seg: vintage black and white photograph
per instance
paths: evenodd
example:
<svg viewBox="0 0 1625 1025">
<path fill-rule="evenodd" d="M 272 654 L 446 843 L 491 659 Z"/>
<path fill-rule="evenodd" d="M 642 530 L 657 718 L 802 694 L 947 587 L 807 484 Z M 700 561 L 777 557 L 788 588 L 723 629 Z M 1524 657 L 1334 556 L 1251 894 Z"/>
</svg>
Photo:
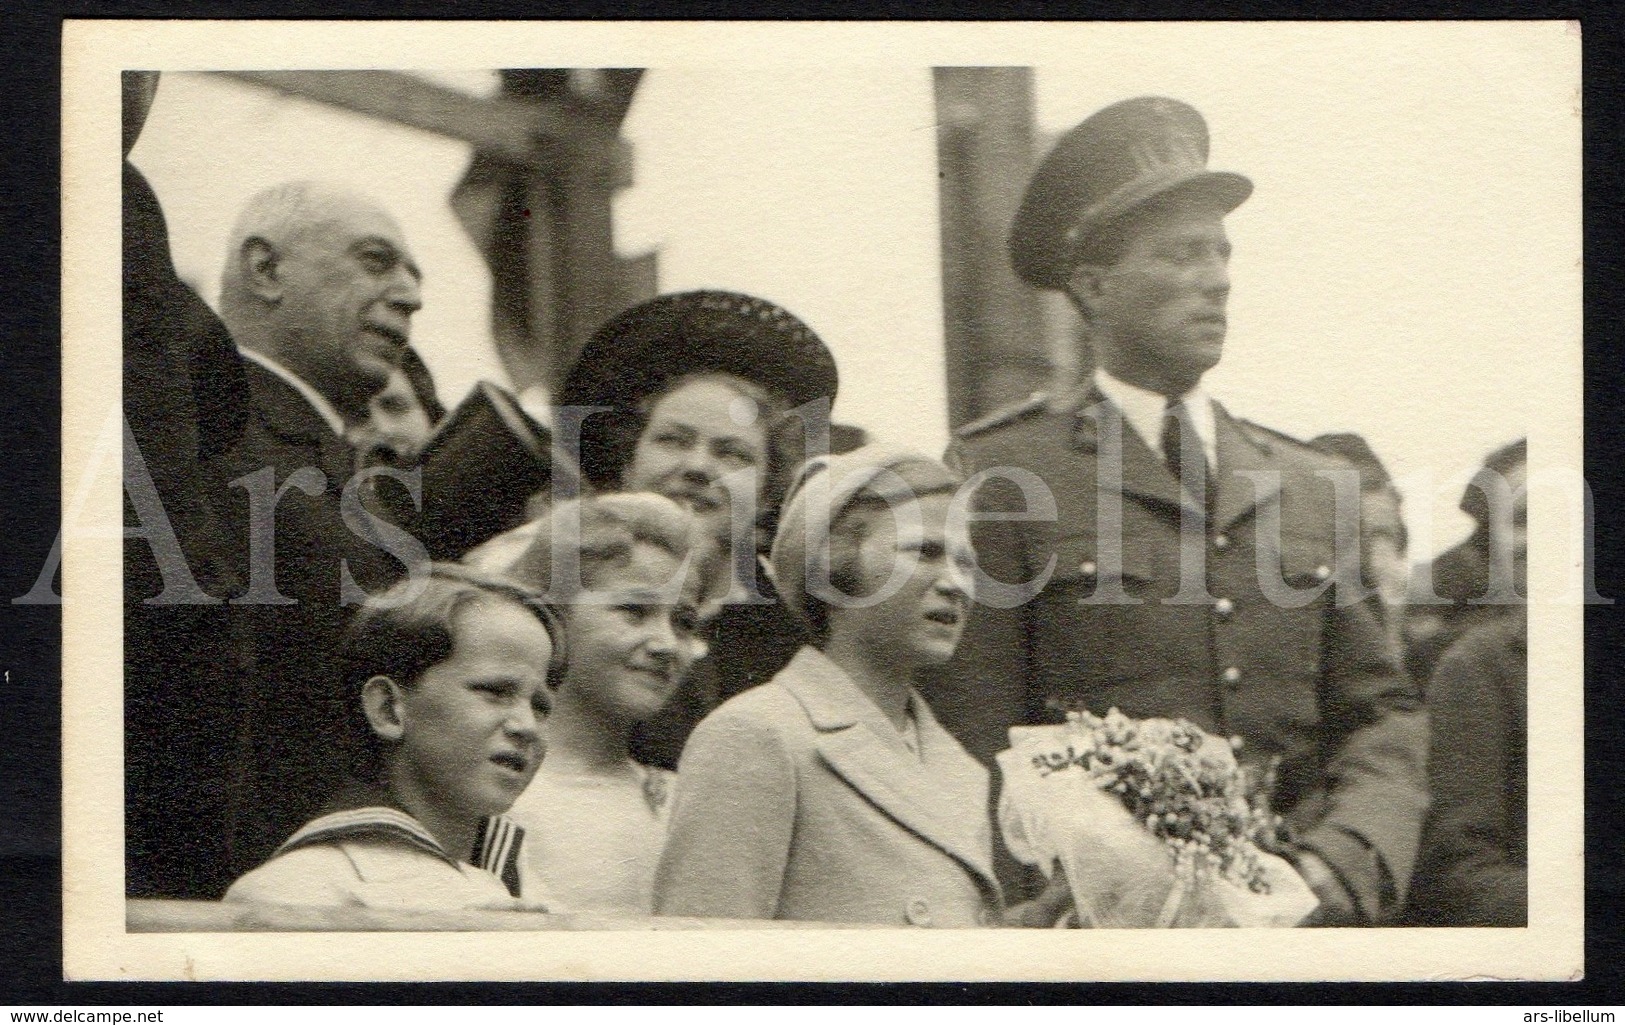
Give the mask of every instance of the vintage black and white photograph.
<svg viewBox="0 0 1625 1025">
<path fill-rule="evenodd" d="M 1579 35 L 1568 23 L 867 25 L 70 22 L 64 35 L 64 357 L 63 539 L 66 970 L 74 978 L 1107 980 L 1566 978 L 1582 975 L 1580 620 L 1599 595 L 1590 577 L 1590 497 L 1581 470 Z M 51 564 L 27 600 L 54 600 Z"/>
</svg>

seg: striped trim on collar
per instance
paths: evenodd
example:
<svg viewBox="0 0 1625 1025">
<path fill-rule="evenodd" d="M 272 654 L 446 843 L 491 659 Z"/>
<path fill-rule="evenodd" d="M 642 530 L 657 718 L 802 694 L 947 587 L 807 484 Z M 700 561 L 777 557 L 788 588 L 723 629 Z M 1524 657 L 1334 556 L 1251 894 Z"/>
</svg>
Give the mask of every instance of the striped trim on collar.
<svg viewBox="0 0 1625 1025">
<path fill-rule="evenodd" d="M 475 846 L 475 865 L 498 876 L 513 897 L 521 896 L 519 861 L 525 832 L 524 828 L 504 816 L 494 816 L 482 820 Z"/>
<path fill-rule="evenodd" d="M 460 860 L 451 857 L 418 820 L 401 810 L 385 806 L 372 805 L 333 812 L 308 822 L 277 849 L 279 855 L 302 847 L 350 839 L 381 838 L 405 843 L 456 867 Z M 472 865 L 496 875 L 512 896 L 520 896 L 520 860 L 525 830 L 504 816 L 494 816 L 482 820 L 470 859 Z"/>
<path fill-rule="evenodd" d="M 455 866 L 458 861 L 449 856 L 421 823 L 406 813 L 394 808 L 379 806 L 368 806 L 329 813 L 313 820 L 301 828 L 279 847 L 276 853 L 281 854 L 310 845 L 364 837 L 381 837 L 404 842 Z"/>
</svg>

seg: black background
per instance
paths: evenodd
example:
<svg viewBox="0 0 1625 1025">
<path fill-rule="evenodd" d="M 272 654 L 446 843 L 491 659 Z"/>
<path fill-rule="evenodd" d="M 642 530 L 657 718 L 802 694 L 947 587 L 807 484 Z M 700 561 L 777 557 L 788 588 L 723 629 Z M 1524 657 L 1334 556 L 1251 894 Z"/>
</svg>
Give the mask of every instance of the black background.
<svg viewBox="0 0 1625 1025">
<path fill-rule="evenodd" d="M 63 983 L 62 978 L 60 842 L 60 607 L 9 604 L 31 588 L 57 535 L 60 518 L 60 74 L 63 18 L 444 18 L 573 18 L 1022 19 L 1577 19 L 1582 23 L 1585 196 L 1586 475 L 1596 502 L 1596 581 L 1603 596 L 1622 597 L 1620 511 L 1625 505 L 1619 467 L 1625 460 L 1625 345 L 1622 341 L 1625 219 L 1620 153 L 1625 147 L 1625 28 L 1617 4 L 1498 2 L 1179 3 L 903 0 L 863 4 L 824 0 L 770 3 L 625 1 L 557 3 L 329 0 L 319 3 L 190 2 L 24 3 L 0 16 L 0 374 L 0 481 L 0 599 L 0 665 L 10 676 L 0 687 L 0 1004 L 393 1003 L 1033 1003 L 1293 1004 L 1306 1003 L 1518 1003 L 1553 1007 L 1625 1003 L 1620 930 L 1625 873 L 1625 833 L 1621 821 L 1625 718 L 1621 713 L 1621 621 L 1611 606 L 1586 609 L 1586 980 L 1561 984 L 1001 984 L 995 985 L 319 984 Z M 1539 373 L 1542 339 L 1531 338 L 1527 366 Z M 109 340 L 104 359 L 119 360 L 117 340 Z M 116 244 L 118 225 L 108 224 L 108 244 Z"/>
</svg>

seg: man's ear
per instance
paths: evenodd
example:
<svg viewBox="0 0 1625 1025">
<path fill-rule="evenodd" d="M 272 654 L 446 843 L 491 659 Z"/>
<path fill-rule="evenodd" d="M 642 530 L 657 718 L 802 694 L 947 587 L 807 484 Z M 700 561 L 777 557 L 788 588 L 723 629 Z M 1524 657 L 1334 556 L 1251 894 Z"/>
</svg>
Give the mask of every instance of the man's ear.
<svg viewBox="0 0 1625 1025">
<path fill-rule="evenodd" d="M 387 741 L 398 742 L 404 734 L 404 713 L 399 685 L 391 677 L 384 675 L 374 675 L 363 684 L 361 695 L 364 712 L 375 734 Z"/>
<path fill-rule="evenodd" d="M 280 255 L 272 244 L 262 237 L 252 236 L 243 241 L 239 255 L 245 283 L 250 292 L 268 303 L 278 303 L 283 296 L 284 286 L 282 279 Z"/>
<path fill-rule="evenodd" d="M 1072 268 L 1064 289 L 1080 313 L 1087 319 L 1091 319 L 1100 297 L 1104 279 L 1103 268 L 1089 263 L 1079 263 Z"/>
</svg>

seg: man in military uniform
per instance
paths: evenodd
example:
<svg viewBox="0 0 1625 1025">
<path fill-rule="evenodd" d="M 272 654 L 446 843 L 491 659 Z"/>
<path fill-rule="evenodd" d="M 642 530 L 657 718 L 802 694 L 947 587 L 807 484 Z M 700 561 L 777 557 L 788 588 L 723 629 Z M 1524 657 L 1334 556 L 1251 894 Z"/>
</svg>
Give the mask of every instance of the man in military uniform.
<svg viewBox="0 0 1625 1025">
<path fill-rule="evenodd" d="M 1217 735 L 1241 737 L 1243 762 L 1274 769 L 1273 806 L 1287 821 L 1285 852 L 1321 900 L 1314 924 L 1370 924 L 1384 921 L 1404 898 L 1426 803 L 1426 718 L 1359 580 L 1358 496 L 1333 501 L 1338 478 L 1349 488 L 1349 466 L 1289 438 L 1231 416 L 1202 391 L 1201 379 L 1220 359 L 1225 336 L 1229 252 L 1222 219 L 1250 195 L 1252 183 L 1241 175 L 1207 170 L 1207 126 L 1197 111 L 1178 101 L 1144 97 L 1109 106 L 1063 136 L 1035 173 L 1013 226 L 1009 247 L 1016 270 L 1029 284 L 1066 293 L 1087 322 L 1098 370 L 1068 395 L 1035 399 L 960 430 L 950 453 L 969 475 L 991 470 L 978 495 L 974 533 L 983 583 L 959 657 L 933 703 L 970 750 L 986 760 L 1004 746 L 1010 725 L 1059 720 L 1062 707 L 1186 718 Z"/>
</svg>

